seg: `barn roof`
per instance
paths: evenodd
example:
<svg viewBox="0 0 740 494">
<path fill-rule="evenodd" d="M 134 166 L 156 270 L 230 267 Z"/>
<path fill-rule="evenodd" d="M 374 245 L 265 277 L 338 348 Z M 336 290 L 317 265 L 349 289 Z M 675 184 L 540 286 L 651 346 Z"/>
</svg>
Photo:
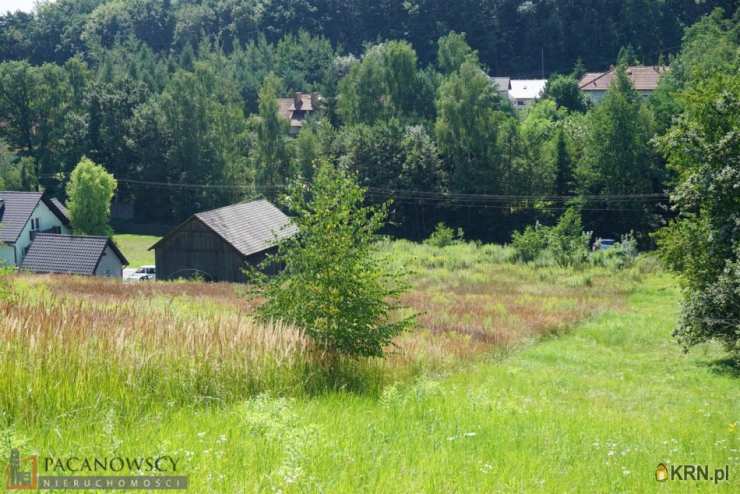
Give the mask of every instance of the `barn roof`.
<svg viewBox="0 0 740 494">
<path fill-rule="evenodd" d="M 197 219 L 217 234 L 244 256 L 248 256 L 271 248 L 279 241 L 294 235 L 298 230 L 288 217 L 272 204 L 264 199 L 250 202 L 237 204 L 195 214 L 183 224 Z M 150 249 L 155 248 L 164 242 L 182 226 L 180 225 L 154 244 Z"/>
<path fill-rule="evenodd" d="M 120 259 L 123 265 L 127 265 L 128 261 L 115 244 L 106 236 L 88 236 L 39 233 L 35 237 L 21 265 L 21 269 L 39 273 L 61 273 L 70 274 L 93 275 L 107 246 L 110 246 L 113 251 Z"/>
<path fill-rule="evenodd" d="M 68 217 L 59 208 L 55 203 L 41 192 L 3 191 L 0 194 L 0 201 L 2 201 L 2 206 L 0 210 L 0 242 L 15 243 L 39 202 L 43 200 L 52 212 L 57 215 L 64 224 L 69 224 Z"/>
</svg>

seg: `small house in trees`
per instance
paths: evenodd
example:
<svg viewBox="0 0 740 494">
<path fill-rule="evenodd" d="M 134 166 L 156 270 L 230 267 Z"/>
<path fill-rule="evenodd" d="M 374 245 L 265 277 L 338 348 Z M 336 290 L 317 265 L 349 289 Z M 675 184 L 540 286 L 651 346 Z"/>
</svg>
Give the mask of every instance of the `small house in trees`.
<svg viewBox="0 0 740 494">
<path fill-rule="evenodd" d="M 660 80 L 667 72 L 668 68 L 659 66 L 629 66 L 626 70 L 627 75 L 637 93 L 644 97 L 649 96 L 657 87 Z M 579 83 L 579 88 L 592 102 L 597 103 L 604 97 L 610 85 L 616 76 L 616 69 L 612 66 L 607 72 L 594 72 L 586 73 L 581 79 Z"/>
<path fill-rule="evenodd" d="M 297 135 L 308 116 L 321 109 L 322 98 L 317 92 L 307 93 L 296 92 L 292 98 L 278 98 L 278 113 L 290 123 L 290 135 Z"/>
<path fill-rule="evenodd" d="M 510 77 L 497 77 L 493 76 L 489 78 L 494 88 L 497 92 L 502 98 L 508 98 L 508 94 L 511 87 L 511 81 Z"/>
<path fill-rule="evenodd" d="M 514 108 L 524 108 L 532 104 L 543 96 L 547 82 L 547 79 L 511 79 L 508 95 Z"/>
<path fill-rule="evenodd" d="M 251 201 L 195 214 L 168 233 L 149 249 L 155 251 L 156 277 L 160 280 L 194 277 L 200 277 L 212 281 L 244 282 L 246 278 L 243 271 L 247 265 L 256 266 L 270 253 L 275 250 L 277 242 L 297 233 L 297 227 L 277 207 L 265 200 Z"/>
<path fill-rule="evenodd" d="M 7 265 L 20 266 L 37 234 L 46 233 L 69 234 L 71 230 L 69 216 L 65 207 L 57 200 L 51 198 L 40 192 L 0 191 L 0 261 Z"/>
<path fill-rule="evenodd" d="M 69 274 L 118 278 L 122 277 L 123 267 L 129 263 L 112 240 L 105 236 L 74 235 L 39 233 L 35 237 L 21 265 L 22 270 L 38 273 L 46 273 Z"/>
</svg>

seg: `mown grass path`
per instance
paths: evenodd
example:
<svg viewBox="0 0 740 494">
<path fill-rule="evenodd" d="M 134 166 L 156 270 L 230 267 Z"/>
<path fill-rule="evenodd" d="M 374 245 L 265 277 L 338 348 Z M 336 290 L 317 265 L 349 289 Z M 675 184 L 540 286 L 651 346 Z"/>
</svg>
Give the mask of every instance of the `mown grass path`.
<svg viewBox="0 0 740 494">
<path fill-rule="evenodd" d="M 366 492 L 370 493 L 531 492 L 739 492 L 740 457 L 737 422 L 740 417 L 740 389 L 738 377 L 719 362 L 724 354 L 709 345 L 684 356 L 670 336 L 678 310 L 678 292 L 673 278 L 654 275 L 635 291 L 625 312 L 608 313 L 580 325 L 567 334 L 542 341 L 504 358 L 477 363 L 448 376 L 386 388 L 380 399 L 342 393 L 292 400 L 263 397 L 223 408 L 176 410 L 122 431 L 101 424 L 99 436 L 51 429 L 28 439 L 44 452 L 93 454 L 115 447 L 122 453 L 164 452 L 182 457 L 183 471 L 191 477 L 191 492 Z M 716 485 L 709 481 L 655 481 L 655 467 L 660 463 L 709 465 L 712 469 L 729 465 L 730 481 Z"/>
</svg>

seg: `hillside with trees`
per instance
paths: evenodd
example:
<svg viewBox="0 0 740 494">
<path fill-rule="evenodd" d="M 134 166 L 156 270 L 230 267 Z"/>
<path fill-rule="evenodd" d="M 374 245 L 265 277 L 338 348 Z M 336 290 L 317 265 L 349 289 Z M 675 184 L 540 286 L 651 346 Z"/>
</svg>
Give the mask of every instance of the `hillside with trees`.
<svg viewBox="0 0 740 494">
<path fill-rule="evenodd" d="M 646 234 L 670 219 L 667 190 L 677 174 L 654 145 L 654 137 L 664 134 L 685 105 L 676 95 L 693 82 L 687 74 L 698 67 L 711 72 L 736 57 L 737 33 L 729 2 L 664 1 L 578 2 L 488 0 L 484 2 L 391 2 L 282 0 L 270 2 L 135 0 L 60 0 L 40 4 L 32 14 L 10 13 L 0 18 L 0 179 L 6 189 L 44 189 L 63 199 L 72 170 L 84 156 L 101 165 L 119 181 L 115 201 L 133 206 L 136 222 L 176 223 L 194 212 L 260 196 L 276 200 L 294 180 L 311 181 L 315 161 L 320 158 L 355 172 L 375 203 L 393 198 L 391 233 L 413 238 L 425 238 L 439 221 L 462 228 L 470 238 L 503 241 L 524 224 L 553 223 L 569 205 L 579 207 L 586 227 L 602 236 L 617 236 L 635 230 L 643 243 L 651 241 Z M 545 98 L 526 111 L 517 111 L 491 85 L 491 75 L 550 77 Z M 278 117 L 276 97 L 291 97 L 296 92 L 318 92 L 324 104 L 320 117 L 310 118 L 297 136 L 289 136 L 285 120 Z M 670 63 L 672 70 L 650 100 L 639 97 L 623 73 L 627 65 Z M 576 85 L 585 68 L 602 70 L 619 63 L 618 79 L 601 105 L 588 105 Z"/>
<path fill-rule="evenodd" d="M 39 0 L 32 12 L 0 15 L 0 464 L 9 457 L 6 488 L 13 490 L 162 489 L 196 492 L 346 493 L 619 492 L 737 492 L 740 353 L 740 8 L 731 0 Z"/>
</svg>

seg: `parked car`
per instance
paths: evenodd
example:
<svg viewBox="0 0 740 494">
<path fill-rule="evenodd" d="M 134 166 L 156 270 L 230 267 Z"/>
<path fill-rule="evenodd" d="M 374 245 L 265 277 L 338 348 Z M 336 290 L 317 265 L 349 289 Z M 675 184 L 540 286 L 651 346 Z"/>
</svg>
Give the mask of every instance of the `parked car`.
<svg viewBox="0 0 740 494">
<path fill-rule="evenodd" d="M 136 269 L 132 272 L 127 273 L 124 278 L 127 280 L 137 281 L 152 280 L 156 280 L 156 269 L 154 265 L 149 265 L 145 266 L 142 266 Z"/>
<path fill-rule="evenodd" d="M 612 247 L 615 243 L 615 239 L 605 238 L 606 239 L 601 239 L 597 240 L 598 246 L 599 249 L 603 251 L 607 250 Z"/>
</svg>

